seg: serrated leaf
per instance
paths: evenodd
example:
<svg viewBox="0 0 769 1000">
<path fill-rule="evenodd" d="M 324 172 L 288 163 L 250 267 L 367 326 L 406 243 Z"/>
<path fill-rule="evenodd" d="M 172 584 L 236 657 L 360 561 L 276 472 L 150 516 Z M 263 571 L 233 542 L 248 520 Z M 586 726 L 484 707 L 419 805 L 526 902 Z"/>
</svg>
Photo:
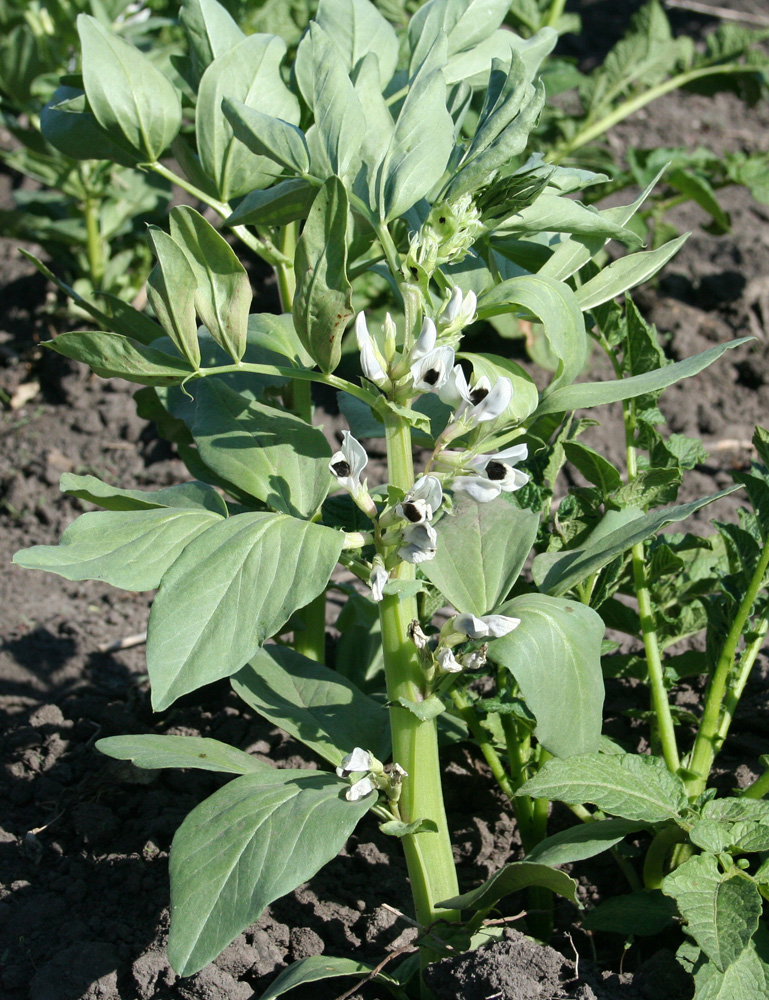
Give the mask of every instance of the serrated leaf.
<svg viewBox="0 0 769 1000">
<path fill-rule="evenodd" d="M 629 835 L 644 829 L 644 825 L 624 819 L 609 819 L 590 822 L 564 830 L 543 839 L 527 854 L 524 860 L 551 866 L 571 863 L 593 857 L 613 847 Z"/>
<path fill-rule="evenodd" d="M 469 892 L 439 902 L 435 905 L 440 909 L 488 909 L 505 896 L 530 886 L 542 886 L 577 903 L 576 892 L 577 883 L 565 873 L 542 864 L 521 861 L 506 865 L 480 886 Z"/>
<path fill-rule="evenodd" d="M 126 590 L 137 591 L 151 590 L 158 586 L 164 574 L 193 540 L 216 524 L 225 523 L 219 514 L 199 508 L 185 509 L 166 507 L 142 510 L 101 511 L 83 514 L 65 530 L 58 546 L 38 545 L 16 553 L 14 563 L 30 569 L 39 569 L 54 573 L 70 580 L 98 580 Z"/>
<path fill-rule="evenodd" d="M 107 737 L 95 742 L 96 749 L 107 756 L 121 760 L 130 760 L 138 767 L 150 769 L 172 768 L 191 768 L 235 774 L 244 774 L 271 769 L 271 766 L 236 748 L 211 738 L 148 734 L 140 735 Z"/>
<path fill-rule="evenodd" d="M 758 949 L 752 941 L 735 962 L 722 972 L 712 963 L 705 963 L 695 972 L 695 981 L 696 989 L 695 1000 L 754 1000 L 769 994 L 769 966 L 766 945 Z"/>
<path fill-rule="evenodd" d="M 287 647 L 271 646 L 262 649 L 230 680 L 235 692 L 250 706 L 267 719 L 304 743 L 336 767 L 341 765 L 343 757 L 357 746 L 367 749 L 380 760 L 386 760 L 390 754 L 390 739 L 388 717 L 381 705 L 367 696 L 353 683 L 336 671 L 317 663 Z"/>
<path fill-rule="evenodd" d="M 307 605 L 324 589 L 341 552 L 344 539 L 342 532 L 280 514 L 243 512 L 217 524 L 192 544 L 165 574 L 150 615 L 147 649 L 147 660 L 156 711 L 164 709 L 184 693 L 236 672 L 252 657 L 262 643 L 285 624 L 293 612 Z"/>
<path fill-rule="evenodd" d="M 683 782 L 660 765 L 651 757 L 633 754 L 617 754 L 609 755 L 587 754 L 563 759 L 549 760 L 537 774 L 523 785 L 519 793 L 573 804 L 592 803 L 606 813 L 641 822 L 660 822 L 678 817 L 688 806 Z"/>
<path fill-rule="evenodd" d="M 756 885 L 736 867 L 727 872 L 722 872 L 714 856 L 707 854 L 691 857 L 663 880 L 662 889 L 665 894 L 674 898 L 682 916 L 687 922 L 687 931 L 722 973 L 744 952 L 757 928 L 762 908 L 761 896 Z"/>
<path fill-rule="evenodd" d="M 740 487 L 733 487 L 690 503 L 643 514 L 637 508 L 629 507 L 620 512 L 611 511 L 606 514 L 601 525 L 590 535 L 583 547 L 559 553 L 546 553 L 536 557 L 533 572 L 541 590 L 556 596 L 566 593 L 569 589 L 607 564 L 613 559 L 669 524 L 684 520 L 700 508 L 733 492 Z"/>
<path fill-rule="evenodd" d="M 342 797 L 347 784 L 331 774 L 285 769 L 243 775 L 229 783 L 189 813 L 174 837 L 169 862 L 171 889 L 171 926 L 168 946 L 169 960 L 179 975 L 192 975 L 214 959 L 243 930 L 259 917 L 268 904 L 300 885 L 336 856 L 361 817 L 367 812 L 376 796 L 370 795 L 354 803 Z"/>
<path fill-rule="evenodd" d="M 697 374 L 718 359 L 728 350 L 747 342 L 751 338 L 741 338 L 726 344 L 722 344 L 686 359 L 646 373 L 615 381 L 586 383 L 562 386 L 543 399 L 535 414 L 537 418 L 546 414 L 567 412 L 637 397 L 649 393 L 657 392 L 681 380 Z"/>
<path fill-rule="evenodd" d="M 296 249 L 295 264 L 297 286 L 293 304 L 294 326 L 304 347 L 324 372 L 331 372 L 338 366 L 341 356 L 341 340 L 347 322 L 352 315 L 352 289 L 347 273 L 349 207 L 346 191 L 340 179 L 332 175 L 324 184 L 315 198 Z"/>
<path fill-rule="evenodd" d="M 596 612 L 582 604 L 538 594 L 524 594 L 495 609 L 495 613 L 520 618 L 521 624 L 510 633 L 490 643 L 488 658 L 508 669 L 518 683 L 527 706 L 536 717 L 535 735 L 548 751 L 558 757 L 568 757 L 599 749 L 604 691 L 600 659 L 604 625 Z M 559 691 L 559 697 L 553 698 L 553 691 Z"/>
<path fill-rule="evenodd" d="M 121 511 L 165 508 L 204 509 L 226 517 L 228 513 L 224 500 L 212 486 L 201 482 L 193 482 L 154 491 L 121 489 L 103 482 L 93 476 L 80 476 L 65 472 L 60 478 L 60 490 L 70 495 L 100 506 L 108 510 Z"/>
<path fill-rule="evenodd" d="M 81 42 L 84 86 L 90 107 L 99 123 L 118 143 L 127 142 L 141 160 L 156 161 L 179 132 L 182 118 L 179 94 L 167 77 L 138 50 L 105 27 L 92 16 L 80 13 L 76 20 Z"/>
<path fill-rule="evenodd" d="M 328 467 L 331 449 L 323 433 L 292 414 L 243 397 L 216 378 L 206 378 L 194 386 L 195 415 L 190 429 L 202 458 L 213 470 L 248 494 L 261 500 L 275 509 L 296 517 L 311 519 L 320 508 L 332 484 L 332 477 Z"/>
<path fill-rule="evenodd" d="M 490 503 L 480 503 L 460 494 L 455 499 L 452 513 L 444 515 L 437 524 L 438 542 L 435 559 L 422 564 L 423 572 L 459 612 L 467 611 L 480 616 L 488 613 L 508 595 L 524 564 L 536 536 L 539 518 L 534 512 L 522 509 L 506 497 L 500 497 Z"/>
<path fill-rule="evenodd" d="M 131 340 L 122 335 L 101 331 L 74 331 L 60 334 L 53 340 L 44 342 L 45 346 L 69 358 L 85 363 L 98 375 L 104 378 L 119 377 L 144 385 L 155 386 L 166 386 L 181 383 L 193 373 L 193 369 L 187 360 Z"/>
<path fill-rule="evenodd" d="M 170 213 L 170 234 L 184 254 L 195 278 L 194 306 L 198 316 L 213 338 L 236 362 L 240 361 L 246 349 L 248 316 L 252 298 L 250 282 L 245 269 L 228 243 L 201 215 L 189 206 L 176 206 Z"/>
</svg>

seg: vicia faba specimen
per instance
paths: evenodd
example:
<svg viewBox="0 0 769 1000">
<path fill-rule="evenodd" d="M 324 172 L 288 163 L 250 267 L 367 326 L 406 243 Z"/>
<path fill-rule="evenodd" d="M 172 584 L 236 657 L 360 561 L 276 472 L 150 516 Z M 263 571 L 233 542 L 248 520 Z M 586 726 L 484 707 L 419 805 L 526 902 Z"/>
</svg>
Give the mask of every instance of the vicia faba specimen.
<svg viewBox="0 0 769 1000">
<path fill-rule="evenodd" d="M 505 895 L 527 887 L 538 901 L 540 934 L 547 933 L 547 892 L 576 899 L 574 880 L 556 867 L 612 848 L 628 835 L 651 840 L 643 882 L 627 860 L 616 855 L 634 890 L 662 922 L 672 919 L 660 890 L 675 899 L 691 939 L 681 957 L 697 974 L 700 993 L 765 970 L 759 915 L 768 875 L 742 854 L 769 849 L 769 813 L 757 796 L 718 800 L 706 788 L 708 774 L 766 630 L 767 436 L 756 433 L 761 464 L 741 479 L 757 512 L 721 529 L 723 541 L 657 533 L 724 494 L 674 505 L 683 470 L 699 460 L 698 442 L 660 434 L 656 399 L 666 387 L 703 369 L 740 340 L 670 364 L 625 293 L 660 270 L 682 241 L 645 253 L 629 224 L 649 190 L 631 204 L 598 211 L 572 197 L 602 176 L 554 164 L 527 147 L 546 95 L 536 75 L 557 37 L 548 27 L 526 41 L 501 26 L 508 0 L 429 0 L 399 32 L 366 0 L 322 0 L 288 67 L 282 40 L 268 34 L 245 37 L 215 0 L 190 0 L 180 14 L 189 38 L 184 125 L 179 91 L 139 52 L 84 14 L 79 20 L 83 65 L 78 107 L 51 107 L 58 130 L 87 128 L 154 169 L 172 142 L 184 185 L 275 267 L 285 314 L 253 313 L 249 280 L 231 244 L 194 208 L 173 208 L 168 228 L 149 231 L 157 260 L 147 289 L 156 320 L 121 306 L 97 331 L 63 333 L 48 346 L 101 374 L 137 381 L 139 407 L 177 447 L 194 481 L 155 492 L 118 488 L 88 476 L 64 475 L 62 490 L 105 509 L 78 517 L 56 546 L 39 546 L 16 555 L 21 565 L 134 590 L 159 588 L 150 616 L 146 655 L 154 708 L 161 711 L 207 683 L 227 677 L 248 706 L 307 745 L 327 767 L 279 769 L 215 740 L 173 736 L 113 737 L 99 741 L 100 751 L 145 767 L 199 767 L 236 776 L 187 816 L 171 850 L 171 963 L 182 976 L 201 970 L 273 901 L 309 878 L 336 854 L 367 811 L 403 845 L 421 937 L 422 963 L 442 954 L 442 941 L 473 948 L 496 934 L 484 921 Z M 516 815 L 526 856 L 460 895 L 441 790 L 440 745 L 470 739 L 478 745 Z M 682 760 L 668 690 L 675 677 L 662 655 L 676 627 L 662 609 L 680 606 L 710 643 L 697 672 L 712 673 L 708 699 L 692 752 Z M 603 669 L 632 669 L 651 685 L 655 755 L 635 755 L 602 737 Z M 542 391 L 514 360 L 482 351 L 478 323 L 504 313 L 535 323 L 547 345 L 553 376 Z M 577 438 L 586 425 L 573 411 L 623 401 L 628 459 L 627 478 Z M 334 388 L 349 426 L 335 452 L 312 420 L 311 382 Z M 367 973 L 355 961 L 306 959 L 279 977 L 268 996 L 322 976 Z M 349 595 L 332 660 L 326 664 L 326 590 L 334 586 Z M 606 625 L 640 636 L 646 654 L 620 666 L 603 637 Z M 617 370 L 615 381 L 575 383 L 597 341 Z M 547 838 L 547 800 L 568 802 L 582 824 Z M 589 482 L 552 509 L 555 480 L 568 460 Z M 386 482 L 371 488 L 364 440 L 385 439 Z M 380 979 L 398 995 L 419 985 L 418 963 L 411 961 Z M 612 238 L 632 251 L 604 268 L 602 249 Z M 359 579 L 357 589 L 335 581 L 339 565 Z M 723 598 L 714 596 L 726 566 L 731 576 Z M 722 635 L 713 624 L 717 613 L 730 616 Z M 665 597 L 672 573 L 682 589 Z M 638 613 L 616 594 L 635 595 Z"/>
</svg>

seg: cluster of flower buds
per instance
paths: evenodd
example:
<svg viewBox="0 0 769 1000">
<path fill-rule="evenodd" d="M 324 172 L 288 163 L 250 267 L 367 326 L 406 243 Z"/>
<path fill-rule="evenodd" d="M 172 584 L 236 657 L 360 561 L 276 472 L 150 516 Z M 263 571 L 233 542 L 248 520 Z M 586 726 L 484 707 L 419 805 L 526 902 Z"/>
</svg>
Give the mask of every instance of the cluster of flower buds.
<svg viewBox="0 0 769 1000">
<path fill-rule="evenodd" d="M 460 196 L 455 200 L 435 205 L 418 231 L 411 236 L 410 245 L 406 261 L 406 269 L 413 276 L 429 278 L 438 267 L 446 263 L 458 262 L 468 253 L 473 245 L 486 230 L 479 211 L 469 193 Z"/>
<path fill-rule="evenodd" d="M 389 802 L 394 803 L 399 799 L 403 780 L 409 775 L 397 762 L 385 767 L 371 752 L 356 746 L 352 752 L 344 757 L 340 766 L 336 768 L 336 773 L 339 777 L 348 778 L 352 775 L 358 775 L 345 794 L 347 801 L 357 801 L 375 791 L 383 791 Z"/>
</svg>

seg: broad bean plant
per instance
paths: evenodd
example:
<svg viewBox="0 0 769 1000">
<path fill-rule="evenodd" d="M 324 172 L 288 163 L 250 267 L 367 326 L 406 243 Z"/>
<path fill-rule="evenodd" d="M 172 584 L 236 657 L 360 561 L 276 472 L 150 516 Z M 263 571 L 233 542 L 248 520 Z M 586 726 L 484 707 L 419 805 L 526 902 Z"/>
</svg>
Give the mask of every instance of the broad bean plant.
<svg viewBox="0 0 769 1000">
<path fill-rule="evenodd" d="M 419 988 L 419 968 L 452 947 L 474 947 L 494 937 L 486 918 L 510 892 L 534 893 L 541 937 L 547 934 L 549 892 L 576 900 L 576 882 L 558 867 L 616 847 L 627 836 L 649 846 L 643 874 L 614 852 L 633 892 L 615 920 L 637 933 L 681 915 L 688 937 L 680 959 L 695 971 L 699 997 L 767 976 L 759 914 L 769 875 L 753 858 L 769 848 L 765 774 L 741 798 L 715 798 L 707 779 L 767 630 L 769 436 L 756 431 L 757 464 L 727 491 L 676 505 L 683 472 L 702 458 L 698 442 L 660 433 L 659 393 L 715 361 L 739 340 L 672 364 L 625 293 L 663 268 L 682 241 L 645 252 L 629 224 L 653 185 L 630 204 L 598 211 L 574 197 L 603 176 L 551 163 L 529 146 L 546 97 L 537 70 L 557 38 L 548 25 L 526 40 L 501 27 L 508 0 L 430 0 L 397 30 L 368 0 L 321 0 L 289 66 L 281 38 L 259 33 L 245 37 L 216 0 L 189 0 L 180 15 L 189 39 L 196 106 L 137 51 L 88 15 L 80 15 L 84 89 L 71 108 L 58 108 L 61 128 L 87 126 L 155 167 L 193 113 L 196 144 L 175 145 L 188 188 L 275 267 L 284 313 L 257 312 L 243 263 L 222 234 L 191 206 L 173 208 L 167 229 L 149 229 L 157 262 L 147 284 L 155 319 L 124 306 L 99 329 L 62 333 L 47 346 L 100 374 L 138 382 L 140 408 L 177 447 L 193 481 L 153 492 L 117 487 L 90 476 L 64 475 L 62 490 L 103 509 L 82 514 L 54 546 L 36 546 L 15 556 L 20 565 L 140 591 L 159 588 L 150 613 L 146 656 L 153 707 L 160 712 L 209 683 L 227 678 L 246 705 L 305 744 L 323 764 L 307 769 L 279 768 L 213 739 L 159 735 L 102 738 L 99 750 L 142 767 L 195 767 L 234 776 L 184 820 L 172 844 L 170 962 L 181 976 L 198 972 L 266 909 L 329 862 L 369 811 L 405 851 L 421 954 L 386 974 L 349 959 L 308 958 L 284 972 L 265 997 L 329 975 L 374 975 L 397 995 Z M 476 887 L 459 887 L 441 787 L 440 748 L 468 739 L 478 746 L 515 813 L 525 854 Z M 602 736 L 603 673 L 638 675 L 650 687 L 652 754 L 637 754 Z M 484 350 L 482 321 L 506 314 L 540 329 L 550 365 L 535 381 L 515 360 Z M 628 469 L 621 471 L 577 438 L 592 421 L 574 415 L 619 400 L 624 406 Z M 657 533 L 725 494 L 743 487 L 755 508 L 711 538 Z M 667 691 L 686 672 L 711 675 L 703 715 L 689 750 Z M 312 421 L 312 383 L 334 389 L 349 428 L 333 446 Z M 579 381 L 592 349 L 605 351 L 617 373 L 614 381 Z M 685 660 L 663 656 L 668 645 L 707 629 L 707 650 Z M 567 802 L 580 822 L 547 837 L 548 801 Z M 644 653 L 622 654 L 604 637 L 607 626 L 637 637 Z M 326 593 L 333 588 L 347 598 L 328 643 Z M 559 474 L 567 461 L 588 484 L 564 493 Z M 628 254 L 601 267 L 610 238 L 626 244 Z M 387 458 L 375 466 L 366 448 L 372 440 Z"/>
</svg>

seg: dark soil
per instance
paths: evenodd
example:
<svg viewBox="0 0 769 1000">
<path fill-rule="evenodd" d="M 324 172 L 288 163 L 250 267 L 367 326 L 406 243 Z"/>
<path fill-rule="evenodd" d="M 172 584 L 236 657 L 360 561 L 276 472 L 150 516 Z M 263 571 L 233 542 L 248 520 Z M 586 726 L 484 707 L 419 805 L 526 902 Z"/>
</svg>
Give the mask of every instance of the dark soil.
<svg viewBox="0 0 769 1000">
<path fill-rule="evenodd" d="M 277 972 L 296 959 L 320 953 L 379 961 L 387 952 L 406 947 L 416 933 L 407 920 L 410 905 L 404 865 L 395 842 L 381 836 L 373 820 L 363 822 L 341 857 L 290 896 L 278 902 L 197 977 L 177 978 L 165 960 L 168 913 L 167 857 L 172 835 L 186 813 L 222 782 L 207 772 L 148 772 L 101 757 L 92 746 L 98 737 L 148 731 L 212 736 L 285 766 L 323 766 L 302 746 L 244 710 L 225 682 L 193 694 L 158 716 L 151 713 L 141 645 L 108 652 L 105 647 L 145 629 L 151 597 L 30 572 L 8 565 L 16 549 L 55 541 L 84 505 L 58 493 L 61 472 L 90 473 L 126 487 L 161 487 L 188 479 L 181 461 L 135 413 L 130 384 L 104 381 L 36 346 L 52 333 L 51 290 L 7 240 L 0 240 L 0 386 L 7 401 L 0 416 L 0 534 L 2 643 L 0 647 L 0 756 L 0 995 L 10 1000 L 242 1000 L 262 992 Z M 644 313 L 668 336 L 667 351 L 676 360 L 746 333 L 757 338 L 694 379 L 670 389 L 662 399 L 672 430 L 702 436 L 711 458 L 687 477 L 687 499 L 730 484 L 729 472 L 749 461 L 751 431 L 769 412 L 769 362 L 764 328 L 769 318 L 769 211 L 737 188 L 723 195 L 734 224 L 727 236 L 709 236 L 699 209 L 684 205 L 672 218 L 677 226 L 694 234 L 658 284 L 637 295 Z M 566 903 L 558 909 L 555 941 L 564 953 L 543 950 L 515 932 L 478 955 L 452 958 L 433 968 L 430 981 L 438 997 L 549 1000 L 556 997 L 608 1000 L 687 1000 L 691 988 L 659 940 L 636 942 L 626 954 L 620 936 L 591 937 L 577 929 L 579 912 Z M 470 887 L 521 853 L 513 823 L 485 768 L 470 749 L 457 749 L 449 760 L 445 785 L 461 880 Z M 729 94 L 710 100 L 694 94 L 672 94 L 616 130 L 620 147 L 706 143 L 713 150 L 768 148 L 767 107 L 750 110 Z M 723 763 L 744 782 L 757 755 L 766 750 L 765 662 L 748 691 Z M 587 35 L 562 43 L 583 59 L 595 58 L 635 5 L 590 4 L 601 17 L 586 18 Z M 616 869 L 599 859 L 577 867 L 582 900 L 589 905 L 617 889 Z M 597 444 L 621 461 L 621 428 L 608 409 Z M 609 688 L 608 715 L 614 720 L 641 695 L 616 683 Z M 345 983 L 295 993 L 321 1000 L 339 995 Z M 697 32 L 711 21 L 678 11 L 675 22 Z M 721 519 L 734 518 L 739 498 L 713 511 Z M 358 996 L 381 997 L 381 989 L 367 985 Z M 4 204 L 14 179 L 2 175 Z M 516 914 L 526 902 L 512 898 L 509 913 Z M 565 819 L 556 810 L 554 828 Z"/>
</svg>

